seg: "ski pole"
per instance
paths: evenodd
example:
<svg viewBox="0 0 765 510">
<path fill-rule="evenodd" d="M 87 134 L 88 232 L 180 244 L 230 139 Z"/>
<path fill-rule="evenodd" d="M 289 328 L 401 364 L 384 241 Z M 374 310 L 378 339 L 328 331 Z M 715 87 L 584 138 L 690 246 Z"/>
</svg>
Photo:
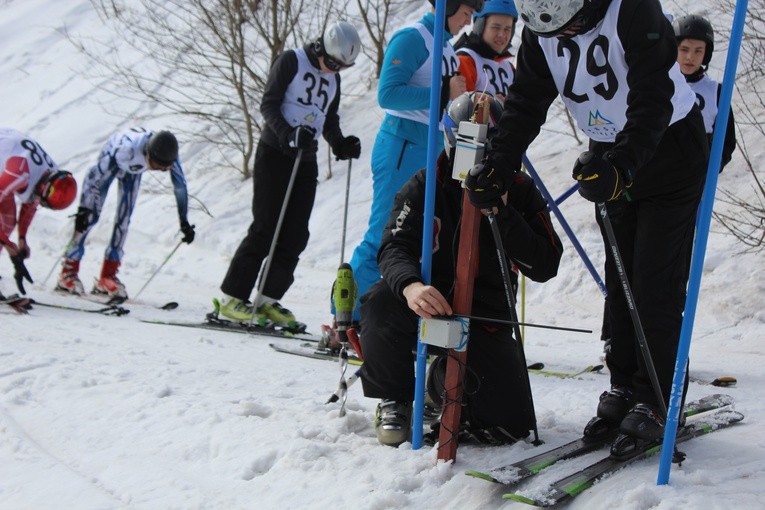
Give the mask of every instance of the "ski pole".
<svg viewBox="0 0 765 510">
<path fill-rule="evenodd" d="M 59 265 L 62 259 L 65 258 L 67 252 L 78 242 L 82 235 L 82 233 L 76 232 L 75 233 L 70 240 L 66 246 L 63 252 L 56 260 L 54 264 L 49 272 L 44 279 L 41 284 L 44 287 L 47 282 L 52 274 Z"/>
<path fill-rule="evenodd" d="M 184 241 L 180 240 L 176 245 L 172 251 L 168 254 L 160 265 L 153 273 L 136 294 L 132 299 L 137 299 L 138 297 L 146 287 L 160 271 L 174 254 Z"/>
<path fill-rule="evenodd" d="M 296 157 L 288 184 L 271 244 L 260 279 L 256 288 L 256 293 L 252 301 L 253 307 L 253 312 L 258 303 L 270 269 L 272 259 L 289 202 L 294 184 L 302 157 L 303 149 L 299 149 Z M 250 318 L 249 324 L 251 327 L 254 321 L 255 313 L 254 312 Z"/>
<path fill-rule="evenodd" d="M 346 238 L 347 223 L 349 203 L 349 193 L 351 177 L 352 162 L 353 160 L 351 157 L 348 161 L 348 168 L 346 182 L 344 211 L 342 232 L 341 245 L 341 250 L 340 265 L 345 261 L 344 257 L 344 253 Z"/>
<path fill-rule="evenodd" d="M 632 320 L 639 346 L 641 350 L 649 377 L 663 417 L 666 420 L 667 412 L 667 408 L 661 390 L 658 378 L 645 335 L 644 329 L 640 320 L 624 265 L 619 251 L 613 227 L 606 208 L 605 202 L 601 202 L 597 204 L 600 215 L 603 220 L 604 226 L 619 278 L 621 284 L 624 292 L 625 298 Z"/>
<path fill-rule="evenodd" d="M 508 302 L 511 320 L 516 323 L 512 326 L 516 337 L 516 341 L 517 349 L 522 361 L 522 366 L 526 367 L 527 363 L 524 350 L 522 337 L 516 310 L 516 301 L 513 294 L 513 288 L 510 276 L 510 272 L 497 220 L 492 210 L 485 210 L 491 229 L 494 240 L 499 261 L 501 275 L 503 279 L 506 297 Z M 525 380 L 530 407 L 531 414 L 534 424 L 533 430 L 535 437 L 534 444 L 541 444 L 539 439 L 537 423 L 535 412 L 528 371 L 525 371 Z"/>
</svg>

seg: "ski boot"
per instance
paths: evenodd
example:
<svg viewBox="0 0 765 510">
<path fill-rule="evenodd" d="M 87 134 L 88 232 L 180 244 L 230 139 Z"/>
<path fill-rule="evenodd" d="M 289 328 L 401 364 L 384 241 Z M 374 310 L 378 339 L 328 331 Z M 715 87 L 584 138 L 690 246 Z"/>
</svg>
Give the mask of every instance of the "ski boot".
<svg viewBox="0 0 765 510">
<path fill-rule="evenodd" d="M 62 293 L 66 293 L 76 295 L 80 295 L 84 294 L 84 287 L 78 275 L 80 260 L 65 259 L 62 265 L 62 270 L 59 276 L 55 290 Z"/>
<path fill-rule="evenodd" d="M 112 298 L 109 303 L 123 302 L 129 298 L 124 285 L 116 276 L 121 263 L 119 260 L 111 260 L 105 259 L 103 263 L 100 277 L 96 282 L 91 294 L 102 295 L 107 295 Z"/>
<path fill-rule="evenodd" d="M 264 328 L 268 328 L 273 327 L 273 323 L 266 317 L 262 314 L 254 312 L 253 307 L 249 301 L 244 301 L 240 299 L 226 296 L 223 301 L 213 298 L 214 312 L 208 314 L 207 318 L 208 322 L 216 323 L 229 322 L 228 319 L 246 326 L 250 324 L 255 327 Z M 221 315 L 227 319 L 220 319 L 218 315 Z"/>
<path fill-rule="evenodd" d="M 621 422 L 619 435 L 612 445 L 611 450 L 611 456 L 618 458 L 628 457 L 630 454 L 644 450 L 660 443 L 663 439 L 665 424 L 665 420 L 657 406 L 651 404 L 637 403 L 629 412 Z"/>
<path fill-rule="evenodd" d="M 378 440 L 380 444 L 388 446 L 397 447 L 401 444 L 410 439 L 411 429 L 412 403 L 383 399 L 377 406 L 374 425 Z"/>
<path fill-rule="evenodd" d="M 303 333 L 306 329 L 306 325 L 296 320 L 294 314 L 289 310 L 280 305 L 277 301 L 261 304 L 256 311 L 256 315 L 262 315 L 272 322 L 278 327 L 291 333 Z"/>
</svg>

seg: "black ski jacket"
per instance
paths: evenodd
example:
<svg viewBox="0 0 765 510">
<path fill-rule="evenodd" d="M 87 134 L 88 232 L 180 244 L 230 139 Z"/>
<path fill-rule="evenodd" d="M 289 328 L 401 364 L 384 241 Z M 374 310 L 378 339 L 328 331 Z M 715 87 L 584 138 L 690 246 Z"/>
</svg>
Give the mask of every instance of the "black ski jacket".
<svg viewBox="0 0 765 510">
<path fill-rule="evenodd" d="M 265 88 L 261 103 L 261 110 L 265 123 L 262 129 L 260 141 L 285 153 L 293 155 L 297 155 L 297 150 L 284 145 L 281 141 L 286 140 L 293 128 L 284 118 L 281 112 L 281 108 L 285 92 L 298 71 L 298 61 L 294 50 L 287 50 L 276 58 L 272 65 Z M 339 124 L 338 110 L 341 93 L 341 84 L 339 72 L 332 75 L 327 75 L 327 79 L 337 80 L 337 93 L 327 108 L 322 136 L 332 146 L 341 141 L 343 137 Z M 303 46 L 310 61 L 318 69 L 319 63 L 311 44 Z M 303 151 L 302 161 L 316 161 L 316 145 L 313 151 Z"/>
<path fill-rule="evenodd" d="M 562 252 L 562 244 L 552 226 L 546 204 L 530 177 L 520 172 L 509 191 L 508 205 L 500 210 L 497 217 L 505 250 L 509 258 L 509 265 L 517 267 L 525 275 L 535 281 L 544 282 L 557 274 Z M 394 205 L 383 235 L 378 261 L 382 276 L 398 298 L 404 300 L 403 290 L 408 284 L 421 280 L 421 260 L 425 190 L 425 170 L 421 170 L 404 185 L 395 197 Z M 462 189 L 459 182 L 451 178 L 451 166 L 443 151 L 437 163 L 439 177 L 436 186 L 434 213 L 434 236 L 432 262 L 432 284 L 452 303 L 459 242 L 459 229 L 462 212 Z M 496 248 L 488 220 L 482 217 L 479 238 L 479 266 L 474 288 L 473 313 L 496 318 L 507 318 L 508 306 Z M 511 272 L 512 286 L 517 287 L 517 274 Z"/>
</svg>

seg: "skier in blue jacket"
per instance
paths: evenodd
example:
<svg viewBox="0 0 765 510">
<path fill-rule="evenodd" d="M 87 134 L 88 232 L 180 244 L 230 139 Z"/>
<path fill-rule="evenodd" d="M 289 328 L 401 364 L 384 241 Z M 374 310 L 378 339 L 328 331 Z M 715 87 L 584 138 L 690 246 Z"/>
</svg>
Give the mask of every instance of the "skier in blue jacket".
<svg viewBox="0 0 765 510">
<path fill-rule="evenodd" d="M 391 39 L 385 52 L 378 88 L 378 103 L 386 112 L 372 152 L 373 196 L 368 228 L 361 243 L 356 247 L 350 262 L 358 287 L 359 297 L 381 277 L 376 260 L 382 234 L 396 192 L 426 163 L 430 89 L 435 14 L 431 11 L 424 15 L 419 21 L 396 32 Z M 446 28 L 443 57 L 441 98 L 441 111 L 449 100 L 457 97 L 466 90 L 464 77 L 458 75 L 459 60 L 448 40 L 471 22 L 472 15 L 483 7 L 483 0 L 446 0 Z M 358 303 L 354 315 L 354 320 L 359 321 Z"/>
</svg>

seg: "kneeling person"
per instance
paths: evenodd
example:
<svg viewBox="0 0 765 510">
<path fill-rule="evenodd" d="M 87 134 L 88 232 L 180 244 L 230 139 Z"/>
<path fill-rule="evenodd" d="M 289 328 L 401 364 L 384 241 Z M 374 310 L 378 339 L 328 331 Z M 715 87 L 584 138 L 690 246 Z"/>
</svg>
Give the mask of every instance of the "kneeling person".
<svg viewBox="0 0 765 510">
<path fill-rule="evenodd" d="M 421 170 L 410 179 L 398 193 L 384 233 L 378 259 L 383 278 L 372 286 L 361 300 L 361 342 L 365 360 L 362 369 L 364 396 L 381 399 L 375 422 L 378 440 L 384 445 L 397 446 L 409 439 L 414 388 L 414 350 L 417 342 L 418 319 L 453 314 L 449 303 L 453 300 L 463 192 L 460 182 L 451 178 L 455 143 L 453 126 L 471 118 L 475 102 L 481 95 L 474 92 L 461 95 L 452 102 L 445 117 L 445 149 L 438 159 L 434 219 L 434 233 L 431 286 L 421 280 L 420 256 L 422 243 L 425 190 L 425 171 Z M 466 381 L 472 385 L 465 392 L 464 424 L 473 435 L 493 443 L 508 443 L 527 436 L 533 425 L 533 414 L 523 383 L 525 367 L 513 342 L 511 326 L 491 322 L 471 321 Z M 532 280 L 542 282 L 556 276 L 562 252 L 560 240 L 552 227 L 545 202 L 528 176 L 518 173 L 510 183 L 498 183 L 502 200 L 496 214 L 509 264 L 521 269 Z M 477 316 L 506 319 L 509 311 L 495 245 L 488 221 L 482 219 L 479 236 L 479 265 L 475 280 L 472 308 Z M 492 98 L 490 130 L 501 114 L 502 105 Z M 512 271 L 511 278 L 517 282 L 517 274 Z"/>
</svg>

